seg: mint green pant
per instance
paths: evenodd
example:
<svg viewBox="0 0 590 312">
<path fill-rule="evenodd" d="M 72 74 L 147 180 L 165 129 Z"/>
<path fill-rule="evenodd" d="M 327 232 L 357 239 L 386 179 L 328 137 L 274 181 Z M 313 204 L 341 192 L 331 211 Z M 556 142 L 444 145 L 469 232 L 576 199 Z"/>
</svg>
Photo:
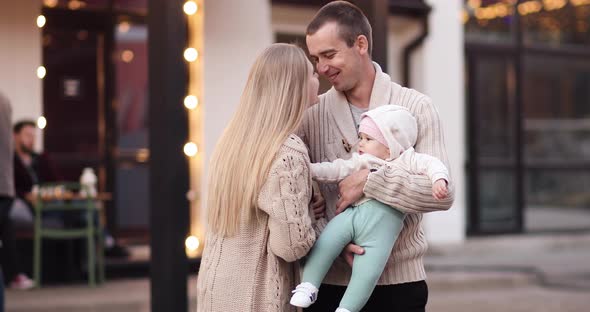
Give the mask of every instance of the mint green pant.
<svg viewBox="0 0 590 312">
<path fill-rule="evenodd" d="M 340 303 L 340 307 L 345 308 L 353 312 L 359 312 L 368 300 L 380 277 L 403 225 L 404 214 L 397 210 L 376 200 L 370 200 L 356 207 L 350 207 L 332 219 L 321 234 L 309 254 L 304 267 L 302 281 L 311 283 L 318 288 L 333 262 L 347 244 L 351 242 L 364 248 L 365 252 L 363 255 L 355 255 L 350 282 Z"/>
</svg>

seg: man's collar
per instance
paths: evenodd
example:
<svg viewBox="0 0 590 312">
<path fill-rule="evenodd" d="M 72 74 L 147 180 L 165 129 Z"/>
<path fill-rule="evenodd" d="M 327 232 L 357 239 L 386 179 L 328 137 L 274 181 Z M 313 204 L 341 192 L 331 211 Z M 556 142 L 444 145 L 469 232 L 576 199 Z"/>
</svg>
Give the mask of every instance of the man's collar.
<svg viewBox="0 0 590 312">
<path fill-rule="evenodd" d="M 343 92 L 337 91 L 333 86 L 326 94 L 329 103 L 328 107 L 345 141 L 342 145 L 354 145 L 358 140 L 358 135 L 351 113 L 348 100 Z M 378 64 L 374 62 L 373 63 L 376 72 L 373 87 L 371 92 L 369 110 L 383 105 L 390 104 L 390 101 L 392 84 L 390 76 L 383 72 Z"/>
</svg>

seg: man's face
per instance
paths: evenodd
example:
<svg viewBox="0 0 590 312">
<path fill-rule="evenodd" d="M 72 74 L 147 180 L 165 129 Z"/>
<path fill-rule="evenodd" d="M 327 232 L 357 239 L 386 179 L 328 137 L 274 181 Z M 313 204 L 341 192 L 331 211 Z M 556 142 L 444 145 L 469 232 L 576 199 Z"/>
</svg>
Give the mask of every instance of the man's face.
<svg viewBox="0 0 590 312">
<path fill-rule="evenodd" d="M 32 153 L 34 149 L 34 144 L 36 137 L 36 128 L 32 126 L 24 126 L 19 132 L 14 134 L 14 138 L 15 144 L 21 151 L 28 153 Z"/>
<path fill-rule="evenodd" d="M 356 44 L 349 48 L 346 42 L 339 36 L 339 27 L 337 23 L 333 22 L 328 22 L 321 27 L 317 32 L 312 35 L 307 35 L 306 41 L 309 53 L 316 66 L 317 72 L 328 79 L 330 83 L 334 86 L 336 90 L 343 92 L 353 89 L 357 85 L 360 75 L 360 71 L 361 55 Z"/>
</svg>

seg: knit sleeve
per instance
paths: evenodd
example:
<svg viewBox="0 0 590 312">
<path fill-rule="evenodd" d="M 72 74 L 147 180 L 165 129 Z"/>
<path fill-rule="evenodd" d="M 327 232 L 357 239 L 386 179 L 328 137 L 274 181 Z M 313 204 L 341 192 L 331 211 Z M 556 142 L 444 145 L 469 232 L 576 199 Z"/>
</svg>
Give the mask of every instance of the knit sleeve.
<svg viewBox="0 0 590 312">
<path fill-rule="evenodd" d="M 331 162 L 312 163 L 311 166 L 312 178 L 317 181 L 327 183 L 335 183 L 340 181 L 352 173 L 362 169 L 367 169 L 373 166 L 377 166 L 384 162 L 378 158 L 368 154 L 360 155 L 358 153 L 354 153 L 351 158 L 347 160 L 341 159 L 337 159 Z"/>
<path fill-rule="evenodd" d="M 446 167 L 440 160 L 435 157 L 425 154 L 421 153 L 417 153 L 412 150 L 401 155 L 400 158 L 404 159 L 406 162 L 411 164 L 412 172 L 415 173 L 426 175 L 430 180 L 433 183 L 440 179 L 444 179 L 448 183 L 450 179 L 449 177 L 449 173 Z"/>
<path fill-rule="evenodd" d="M 454 199 L 454 187 L 452 181 L 448 181 L 449 196 L 442 200 L 437 200 L 432 195 L 432 183 L 427 176 L 413 173 L 409 167 L 398 164 L 383 166 L 375 172 L 369 174 L 364 190 L 365 195 L 396 208 L 405 213 L 420 213 L 447 210 L 451 207 Z M 427 154 L 440 159 L 447 168 L 449 168 L 442 127 L 437 110 L 428 97 L 424 97 L 421 102 L 419 110 L 416 114 L 419 129 L 418 138 L 415 148 L 416 152 Z"/>
<path fill-rule="evenodd" d="M 269 238 L 269 252 L 289 262 L 295 261 L 306 255 L 314 244 L 316 237 L 312 224 L 309 208 L 311 197 L 311 181 L 309 171 L 309 157 L 300 152 L 291 151 L 287 153 L 281 153 L 271 167 L 269 177 L 259 199 L 259 207 L 268 214 Z"/>
</svg>

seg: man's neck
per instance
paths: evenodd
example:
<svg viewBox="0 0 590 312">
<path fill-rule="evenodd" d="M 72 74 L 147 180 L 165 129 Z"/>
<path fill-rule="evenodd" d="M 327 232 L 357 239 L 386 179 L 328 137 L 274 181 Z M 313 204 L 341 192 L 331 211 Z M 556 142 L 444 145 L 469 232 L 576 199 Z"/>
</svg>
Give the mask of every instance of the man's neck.
<svg viewBox="0 0 590 312">
<path fill-rule="evenodd" d="M 371 61 L 367 61 L 369 62 L 366 66 L 365 65 L 358 83 L 353 89 L 344 92 L 349 102 L 353 105 L 359 108 L 364 109 L 368 108 L 370 104 L 371 93 L 376 76 L 376 71 Z"/>
</svg>

